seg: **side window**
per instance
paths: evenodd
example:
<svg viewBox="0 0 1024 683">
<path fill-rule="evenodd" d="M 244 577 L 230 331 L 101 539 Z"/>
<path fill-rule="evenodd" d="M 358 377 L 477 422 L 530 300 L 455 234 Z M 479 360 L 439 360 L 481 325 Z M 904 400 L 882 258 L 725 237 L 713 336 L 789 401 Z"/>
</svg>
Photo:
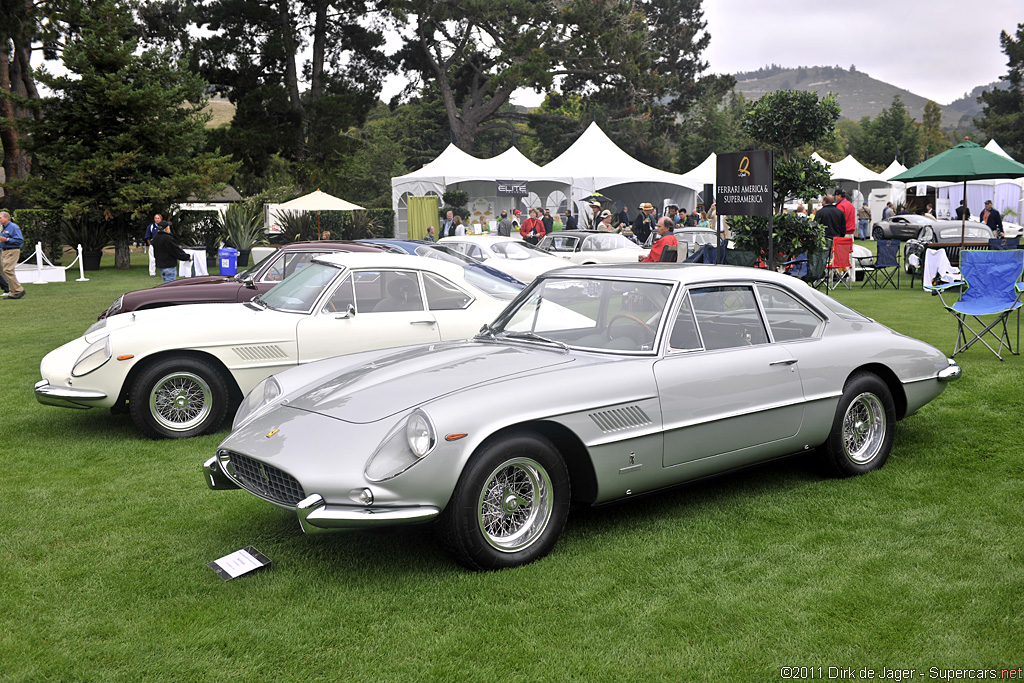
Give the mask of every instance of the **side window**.
<svg viewBox="0 0 1024 683">
<path fill-rule="evenodd" d="M 584 241 L 582 248 L 582 251 L 601 251 L 601 244 L 596 236 L 588 236 Z"/>
<path fill-rule="evenodd" d="M 367 312 L 423 311 L 423 303 L 420 291 L 418 272 L 414 271 L 403 271 L 383 270 L 381 271 L 360 271 L 356 273 L 355 290 L 358 312 Z"/>
<path fill-rule="evenodd" d="M 695 289 L 690 292 L 691 300 L 700 335 L 703 340 L 705 348 L 709 350 L 764 344 L 768 342 L 768 336 L 761 317 L 752 287 L 731 285 Z"/>
<path fill-rule="evenodd" d="M 758 294 L 774 340 L 781 342 L 812 338 L 817 335 L 822 323 L 821 319 L 801 302 L 785 291 L 772 287 L 758 285 Z"/>
<path fill-rule="evenodd" d="M 487 256 L 486 255 L 481 248 L 475 245 L 467 245 L 465 253 L 474 258 L 480 261 L 486 260 Z"/>
<path fill-rule="evenodd" d="M 284 277 L 284 266 L 286 253 L 278 252 L 277 256 L 264 272 L 260 279 L 261 282 L 280 282 Z"/>
<path fill-rule="evenodd" d="M 324 313 L 336 313 L 341 314 L 347 312 L 350 305 L 355 305 L 355 298 L 353 286 L 353 277 L 349 276 L 340 284 L 330 298 L 325 304 L 323 310 Z"/>
<path fill-rule="evenodd" d="M 278 258 L 265 272 L 260 282 L 278 282 L 289 276 L 309 264 L 313 258 L 320 255 L 325 252 L 292 252 L 290 253 L 285 253 L 282 258 Z"/>
<path fill-rule="evenodd" d="M 457 310 L 466 308 L 472 301 L 472 297 L 449 281 L 439 276 L 424 272 L 423 277 L 428 306 L 428 310 Z"/>
<path fill-rule="evenodd" d="M 684 350 L 701 349 L 702 345 L 698 333 L 689 296 L 687 295 L 684 299 L 672 328 L 669 342 L 672 349 Z"/>
</svg>

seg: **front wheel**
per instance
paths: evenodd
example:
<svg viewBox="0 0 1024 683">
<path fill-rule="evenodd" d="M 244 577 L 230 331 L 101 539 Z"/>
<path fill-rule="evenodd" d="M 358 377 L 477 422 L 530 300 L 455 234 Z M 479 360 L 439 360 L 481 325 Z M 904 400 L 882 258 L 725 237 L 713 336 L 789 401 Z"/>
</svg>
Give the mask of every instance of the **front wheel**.
<svg viewBox="0 0 1024 683">
<path fill-rule="evenodd" d="M 566 467 L 555 447 L 546 439 L 538 435 L 519 433 L 489 443 L 470 459 L 440 520 L 440 536 L 459 564 L 472 569 L 501 569 L 523 565 L 545 556 L 554 547 L 564 527 L 569 508 L 570 484 Z"/>
<path fill-rule="evenodd" d="M 885 239 L 884 232 L 881 227 L 875 226 L 872 232 L 872 236 L 875 241 L 880 241 Z"/>
<path fill-rule="evenodd" d="M 836 475 L 843 477 L 862 474 L 881 468 L 889 457 L 893 442 L 896 418 L 894 405 L 890 391 L 884 382 L 874 374 L 856 374 L 848 380 L 838 406 L 826 448 L 827 457 Z"/>
<path fill-rule="evenodd" d="M 129 408 L 133 420 L 141 431 L 151 438 L 186 438 L 211 433 L 220 427 L 226 415 L 229 393 L 226 383 L 218 371 L 209 363 L 199 359 L 171 357 L 158 361 L 142 371 L 133 383 L 129 393 Z"/>
</svg>

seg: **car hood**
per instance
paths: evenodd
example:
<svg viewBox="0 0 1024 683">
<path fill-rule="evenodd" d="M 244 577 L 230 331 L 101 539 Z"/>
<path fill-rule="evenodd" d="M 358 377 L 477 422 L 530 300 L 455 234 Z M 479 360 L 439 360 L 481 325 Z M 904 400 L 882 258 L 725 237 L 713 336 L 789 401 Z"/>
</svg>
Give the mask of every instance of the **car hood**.
<svg viewBox="0 0 1024 683">
<path fill-rule="evenodd" d="M 291 407 L 318 413 L 351 423 L 369 423 L 397 414 L 436 398 L 474 386 L 489 383 L 524 373 L 538 373 L 574 360 L 559 350 L 509 343 L 462 341 L 410 347 L 328 375 L 313 389 L 302 393 L 288 401 Z"/>
<path fill-rule="evenodd" d="M 241 282 L 236 281 L 233 277 L 216 275 L 209 275 L 207 276 L 199 276 L 179 279 L 163 284 L 157 286 L 161 289 L 174 288 L 193 287 L 199 285 L 219 284 L 229 282 L 234 282 L 241 285 Z"/>
<path fill-rule="evenodd" d="M 227 303 L 191 304 L 143 310 L 109 317 L 93 325 L 86 331 L 85 338 L 89 342 L 110 334 L 149 338 L 155 347 L 163 347 L 169 344 L 177 348 L 199 344 L 235 341 L 241 343 L 294 340 L 294 327 L 301 315 L 257 308 L 249 304 Z"/>
</svg>

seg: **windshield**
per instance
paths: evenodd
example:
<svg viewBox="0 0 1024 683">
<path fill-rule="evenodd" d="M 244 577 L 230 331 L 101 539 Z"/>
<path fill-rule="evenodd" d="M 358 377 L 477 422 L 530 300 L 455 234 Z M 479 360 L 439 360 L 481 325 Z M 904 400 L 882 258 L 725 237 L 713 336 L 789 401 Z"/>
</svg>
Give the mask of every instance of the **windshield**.
<svg viewBox="0 0 1024 683">
<path fill-rule="evenodd" d="M 502 300 L 511 301 L 525 286 L 502 279 L 485 271 L 483 267 L 471 266 L 465 268 L 465 274 L 466 280 L 493 297 Z"/>
<path fill-rule="evenodd" d="M 436 246 L 422 245 L 415 248 L 415 254 L 427 258 L 431 258 L 463 266 L 467 264 L 477 263 L 477 261 L 460 253 L 443 246 Z"/>
<path fill-rule="evenodd" d="M 676 234 L 679 239 L 685 242 L 696 245 L 713 244 L 717 242 L 717 235 L 715 231 L 683 231 Z"/>
<path fill-rule="evenodd" d="M 619 249 L 637 248 L 637 245 L 621 234 L 611 233 L 587 236 L 582 247 L 582 251 L 609 251 Z"/>
<path fill-rule="evenodd" d="M 325 288 L 342 272 L 343 268 L 318 262 L 314 262 L 286 278 L 273 288 L 259 297 L 259 301 L 268 307 L 276 310 L 294 312 L 309 312 Z"/>
<path fill-rule="evenodd" d="M 280 254 L 280 250 L 275 250 L 246 270 L 238 272 L 232 279 L 241 282 L 243 282 L 249 279 L 255 279 L 256 274 L 264 263 Z"/>
<path fill-rule="evenodd" d="M 599 351 L 648 353 L 653 350 L 665 309 L 673 289 L 672 284 L 594 278 L 545 278 L 534 282 L 526 296 L 504 312 L 492 328 L 495 336 L 520 339 L 534 343 L 548 342 L 574 348 Z"/>
<path fill-rule="evenodd" d="M 513 260 L 524 260 L 534 258 L 540 258 L 547 255 L 527 243 L 516 241 L 507 241 L 505 242 L 498 242 L 491 245 L 491 249 L 498 257 Z"/>
</svg>

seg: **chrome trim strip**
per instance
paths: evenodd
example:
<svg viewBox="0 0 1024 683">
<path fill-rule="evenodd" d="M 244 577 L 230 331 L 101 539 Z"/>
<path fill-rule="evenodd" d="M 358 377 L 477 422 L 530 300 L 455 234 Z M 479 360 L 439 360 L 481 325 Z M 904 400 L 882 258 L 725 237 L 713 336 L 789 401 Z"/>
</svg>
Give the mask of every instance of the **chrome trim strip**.
<svg viewBox="0 0 1024 683">
<path fill-rule="evenodd" d="M 384 507 L 378 508 L 368 507 L 327 505 L 319 494 L 312 494 L 297 504 L 296 512 L 302 530 L 306 533 L 324 533 L 347 529 L 356 529 L 426 522 L 436 518 L 440 513 L 440 509 L 432 506 L 410 507 Z"/>
<path fill-rule="evenodd" d="M 93 407 L 90 402 L 99 401 L 108 397 L 101 391 L 52 386 L 45 378 L 35 383 L 34 388 L 35 396 L 38 402 L 44 405 L 81 409 L 87 409 Z"/>
</svg>

